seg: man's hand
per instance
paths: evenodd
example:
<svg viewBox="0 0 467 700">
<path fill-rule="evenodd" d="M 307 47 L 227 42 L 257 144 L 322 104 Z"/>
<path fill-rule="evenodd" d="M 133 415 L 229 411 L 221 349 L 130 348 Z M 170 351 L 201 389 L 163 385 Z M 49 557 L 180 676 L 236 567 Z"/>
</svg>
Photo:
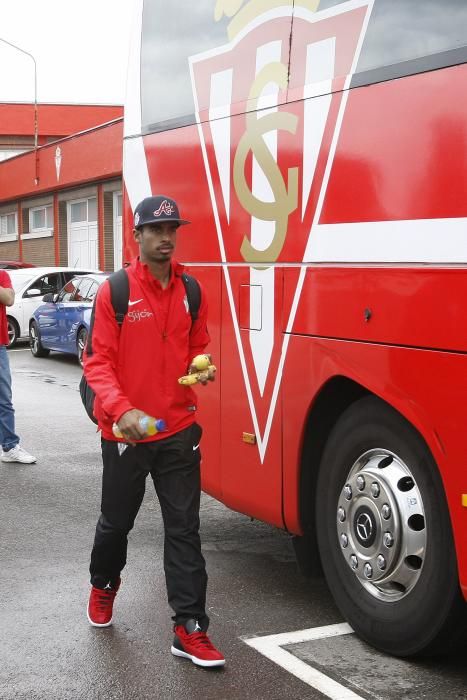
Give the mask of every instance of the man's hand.
<svg viewBox="0 0 467 700">
<path fill-rule="evenodd" d="M 137 409 L 133 409 L 123 414 L 118 421 L 117 425 L 124 438 L 129 443 L 133 445 L 135 441 L 140 440 L 146 437 L 146 433 L 138 421 L 146 414 L 144 412 Z"/>
<path fill-rule="evenodd" d="M 214 366 L 210 366 L 207 370 L 200 372 L 198 372 L 198 383 L 202 383 L 200 384 L 205 385 L 210 381 L 214 381 L 215 379 L 215 375 L 216 369 Z"/>
</svg>

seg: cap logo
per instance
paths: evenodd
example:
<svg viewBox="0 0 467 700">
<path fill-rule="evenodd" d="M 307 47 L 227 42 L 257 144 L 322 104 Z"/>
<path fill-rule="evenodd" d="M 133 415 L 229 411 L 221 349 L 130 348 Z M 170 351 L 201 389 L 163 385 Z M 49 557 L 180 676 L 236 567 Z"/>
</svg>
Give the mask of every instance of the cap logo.
<svg viewBox="0 0 467 700">
<path fill-rule="evenodd" d="M 138 212 L 135 215 L 134 219 L 134 223 L 135 227 L 137 227 L 139 223 L 140 220 L 140 216 Z"/>
<path fill-rule="evenodd" d="M 170 215 L 174 213 L 174 206 L 167 201 L 168 200 L 163 200 L 158 209 L 153 212 L 154 216 L 158 217 L 163 213 L 167 215 Z"/>
</svg>

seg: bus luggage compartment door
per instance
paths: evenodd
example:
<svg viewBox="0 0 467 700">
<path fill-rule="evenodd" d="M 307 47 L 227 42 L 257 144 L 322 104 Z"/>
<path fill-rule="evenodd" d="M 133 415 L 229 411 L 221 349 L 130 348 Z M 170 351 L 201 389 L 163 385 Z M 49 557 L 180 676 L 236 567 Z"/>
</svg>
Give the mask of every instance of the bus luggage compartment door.
<svg viewBox="0 0 467 700">
<path fill-rule="evenodd" d="M 223 297 L 221 343 L 222 352 L 221 381 L 222 485 L 223 499 L 231 508 L 283 527 L 282 511 L 281 408 L 279 379 L 278 374 L 282 344 L 281 321 L 282 317 L 283 281 L 282 270 L 273 266 L 260 268 L 234 266 L 225 270 L 226 293 Z"/>
</svg>

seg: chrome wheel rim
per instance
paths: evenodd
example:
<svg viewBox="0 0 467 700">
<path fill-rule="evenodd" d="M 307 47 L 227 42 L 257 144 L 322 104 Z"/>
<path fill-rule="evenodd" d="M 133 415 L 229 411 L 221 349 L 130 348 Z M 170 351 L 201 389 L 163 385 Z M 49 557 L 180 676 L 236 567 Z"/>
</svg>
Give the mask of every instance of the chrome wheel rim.
<svg viewBox="0 0 467 700">
<path fill-rule="evenodd" d="M 37 353 L 39 346 L 39 341 L 37 331 L 35 325 L 32 325 L 30 329 L 30 346 L 33 352 Z"/>
<path fill-rule="evenodd" d="M 389 602 L 401 600 L 414 588 L 420 576 L 425 558 L 427 542 L 427 530 L 425 512 L 422 498 L 414 477 L 406 463 L 393 453 L 384 449 L 372 449 L 361 455 L 352 466 L 340 494 L 336 513 L 337 533 L 340 549 L 351 572 L 371 595 L 378 600 Z"/>
<path fill-rule="evenodd" d="M 15 340 L 16 338 L 16 331 L 14 325 L 11 321 L 7 321 L 8 341 L 10 346 Z"/>
<path fill-rule="evenodd" d="M 84 350 L 86 343 L 87 335 L 85 332 L 81 331 L 78 337 L 78 343 L 77 341 L 78 349 L 78 359 L 80 364 L 82 365 L 83 363 L 83 356 Z"/>
</svg>

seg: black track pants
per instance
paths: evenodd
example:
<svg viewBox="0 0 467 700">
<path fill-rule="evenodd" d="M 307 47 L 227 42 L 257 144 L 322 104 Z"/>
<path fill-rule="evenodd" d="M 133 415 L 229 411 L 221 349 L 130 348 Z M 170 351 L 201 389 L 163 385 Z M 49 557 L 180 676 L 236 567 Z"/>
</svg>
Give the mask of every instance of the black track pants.
<svg viewBox="0 0 467 700">
<path fill-rule="evenodd" d="M 116 581 L 125 565 L 127 550 L 127 535 L 132 528 L 143 499 L 147 474 L 151 474 L 162 511 L 165 532 L 164 547 L 164 565 L 169 603 L 175 614 L 173 619 L 178 623 L 190 618 L 198 619 L 203 628 L 207 630 L 208 620 L 205 611 L 207 576 L 199 536 L 200 478 L 200 453 L 199 444 L 202 432 L 200 426 L 195 424 L 168 438 L 150 443 L 129 446 L 102 439 L 103 471 L 101 515 L 97 524 L 90 566 L 91 584 L 103 588 L 107 583 Z"/>
</svg>

